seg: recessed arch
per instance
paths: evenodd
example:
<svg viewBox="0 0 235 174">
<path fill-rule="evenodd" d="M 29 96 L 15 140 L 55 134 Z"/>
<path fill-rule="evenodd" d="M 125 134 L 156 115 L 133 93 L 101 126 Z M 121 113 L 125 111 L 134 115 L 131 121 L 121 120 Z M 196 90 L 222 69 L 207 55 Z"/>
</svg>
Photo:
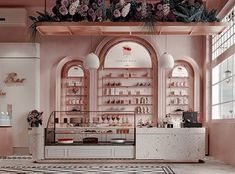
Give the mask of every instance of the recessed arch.
<svg viewBox="0 0 235 174">
<path fill-rule="evenodd" d="M 123 46 L 126 46 L 126 43 L 134 43 L 142 47 L 148 55 L 147 59 L 150 60 L 147 67 L 142 67 L 142 68 L 146 68 L 150 70 L 151 72 L 152 84 L 152 88 L 153 92 L 152 93 L 152 97 L 153 101 L 152 102 L 153 106 L 152 119 L 155 124 L 157 120 L 158 106 L 158 79 L 159 81 L 158 74 L 158 60 L 156 51 L 152 45 L 149 42 L 142 38 L 131 36 L 127 37 L 117 37 L 109 39 L 105 39 L 104 42 L 101 42 L 96 51 L 97 55 L 99 55 L 101 65 L 98 71 L 102 71 L 106 68 L 105 63 L 106 65 L 105 60 L 108 55 L 109 57 L 110 49 L 111 51 L 113 47 L 114 49 L 116 45 L 124 43 L 120 46 L 120 50 L 123 51 Z M 97 75 L 98 82 L 98 86 L 102 86 L 99 83 L 100 79 L 99 75 Z M 125 69 L 123 66 L 122 69 L 119 66 L 120 70 L 119 75 L 121 75 L 120 72 L 124 69 Z M 140 66 L 138 67 L 132 68 L 134 69 L 138 70 L 139 67 L 141 70 L 141 66 Z M 98 100 L 97 107 L 99 107 L 99 102 Z M 127 67 L 126 68 L 126 70 L 131 68 Z M 101 95 L 98 92 L 97 96 Z M 130 54 L 128 53 L 123 53 L 126 54 Z M 119 67 L 115 68 L 118 69 L 118 68 Z"/>
</svg>

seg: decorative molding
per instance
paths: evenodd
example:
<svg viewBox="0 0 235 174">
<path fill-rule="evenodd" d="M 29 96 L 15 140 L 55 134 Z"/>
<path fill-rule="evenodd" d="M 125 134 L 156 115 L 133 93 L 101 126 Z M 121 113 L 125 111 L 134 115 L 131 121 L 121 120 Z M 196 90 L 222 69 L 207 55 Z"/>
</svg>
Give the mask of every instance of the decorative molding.
<svg viewBox="0 0 235 174">
<path fill-rule="evenodd" d="M 60 36 L 84 36 L 91 35 L 114 36 L 128 36 L 133 35 L 131 36 L 150 35 L 187 35 L 191 36 L 198 35 L 214 35 L 222 33 L 227 26 L 227 23 L 219 22 L 206 23 L 200 22 L 185 23 L 181 22 L 159 22 L 153 26 L 154 31 L 149 31 L 149 27 L 146 27 L 143 22 L 38 22 L 36 28 L 42 36 L 53 36 L 51 35 Z"/>
<path fill-rule="evenodd" d="M 17 73 L 13 72 L 11 74 L 10 72 L 4 82 L 6 83 L 4 84 L 17 83 L 22 83 L 27 79 L 23 78 L 21 79 L 17 77 L 19 75 Z"/>
</svg>

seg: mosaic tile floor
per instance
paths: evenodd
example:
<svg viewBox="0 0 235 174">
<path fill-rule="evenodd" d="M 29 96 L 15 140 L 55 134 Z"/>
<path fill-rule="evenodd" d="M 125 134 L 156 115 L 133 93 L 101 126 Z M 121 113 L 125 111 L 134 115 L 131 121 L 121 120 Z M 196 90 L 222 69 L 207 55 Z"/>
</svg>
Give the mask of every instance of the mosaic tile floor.
<svg viewBox="0 0 235 174">
<path fill-rule="evenodd" d="M 148 165 L 144 166 L 134 165 L 130 166 L 126 165 L 103 166 L 86 166 L 70 165 L 62 166 L 64 165 L 43 166 L 34 165 L 32 166 L 2 166 L 0 169 L 0 174 L 175 174 L 172 169 L 168 166 L 160 166 Z"/>
</svg>

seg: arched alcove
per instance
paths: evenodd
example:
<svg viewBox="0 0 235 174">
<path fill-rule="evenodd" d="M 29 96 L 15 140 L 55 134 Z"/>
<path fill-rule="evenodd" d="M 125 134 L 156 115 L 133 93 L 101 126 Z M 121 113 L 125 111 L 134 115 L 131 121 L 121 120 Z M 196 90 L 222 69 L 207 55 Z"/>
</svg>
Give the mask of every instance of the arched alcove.
<svg viewBox="0 0 235 174">
<path fill-rule="evenodd" d="M 158 69 L 156 52 L 153 48 L 148 42 L 143 39 L 136 37 L 118 37 L 110 40 L 103 46 L 99 53 L 101 65 L 98 71 L 98 99 L 97 106 L 100 111 L 106 111 L 110 110 L 117 111 L 136 111 L 137 115 L 137 122 L 140 118 L 144 121 L 151 120 L 156 123 L 157 118 L 158 98 Z"/>
<path fill-rule="evenodd" d="M 68 57 L 66 57 L 60 61 L 57 66 L 56 71 L 56 110 L 59 111 L 74 111 L 74 114 L 71 112 L 57 113 L 57 122 L 62 124 L 67 122 L 76 113 L 75 111 L 84 111 L 88 110 L 89 106 L 89 73 L 88 71 L 84 69 L 82 61 L 74 58 Z"/>
<path fill-rule="evenodd" d="M 170 115 L 170 118 L 172 122 L 173 120 L 175 126 L 180 127 L 180 123 L 182 122 L 182 112 L 187 111 L 194 111 L 195 109 L 195 103 L 194 105 L 195 99 L 195 74 L 193 68 L 189 62 L 182 60 L 177 60 L 172 70 L 168 72 L 166 82 L 166 114 Z"/>
</svg>

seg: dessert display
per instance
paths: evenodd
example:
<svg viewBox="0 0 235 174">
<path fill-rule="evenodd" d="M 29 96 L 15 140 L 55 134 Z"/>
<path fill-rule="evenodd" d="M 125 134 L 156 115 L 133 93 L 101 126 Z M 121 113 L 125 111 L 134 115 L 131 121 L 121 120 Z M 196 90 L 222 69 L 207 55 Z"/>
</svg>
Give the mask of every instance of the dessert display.
<svg viewBox="0 0 235 174">
<path fill-rule="evenodd" d="M 121 144 L 126 142 L 126 139 L 124 138 L 113 138 L 112 140 L 111 138 L 111 143 L 120 143 Z"/>
<path fill-rule="evenodd" d="M 58 143 L 66 144 L 70 144 L 74 142 L 72 138 L 60 138 L 59 140 L 58 138 Z"/>
<path fill-rule="evenodd" d="M 94 137 L 85 137 L 87 138 L 83 138 L 83 143 L 92 144 L 97 144 L 98 142 L 98 138 Z"/>
</svg>

